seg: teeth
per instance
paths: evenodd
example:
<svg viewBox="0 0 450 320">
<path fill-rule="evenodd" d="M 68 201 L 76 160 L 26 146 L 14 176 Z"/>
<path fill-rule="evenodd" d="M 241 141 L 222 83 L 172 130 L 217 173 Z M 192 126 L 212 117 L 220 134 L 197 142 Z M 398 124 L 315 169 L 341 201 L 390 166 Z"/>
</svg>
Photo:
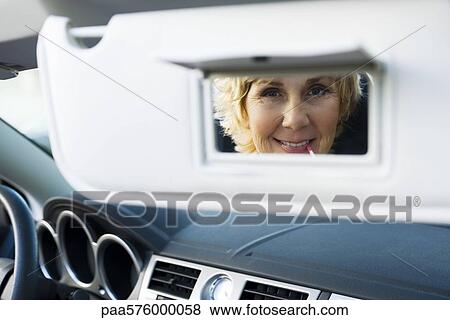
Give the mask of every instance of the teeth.
<svg viewBox="0 0 450 320">
<path fill-rule="evenodd" d="M 300 147 L 306 145 L 309 141 L 310 140 L 307 140 L 303 141 L 299 143 L 294 143 L 286 141 L 280 141 L 282 144 L 290 147 Z"/>
</svg>

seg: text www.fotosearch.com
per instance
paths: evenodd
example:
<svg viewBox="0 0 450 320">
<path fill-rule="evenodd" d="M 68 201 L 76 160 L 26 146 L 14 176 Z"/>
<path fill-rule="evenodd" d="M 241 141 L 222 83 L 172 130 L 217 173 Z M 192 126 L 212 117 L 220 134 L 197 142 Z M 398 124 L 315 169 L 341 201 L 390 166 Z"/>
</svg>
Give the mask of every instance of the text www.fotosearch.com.
<svg viewBox="0 0 450 320">
<path fill-rule="evenodd" d="M 348 307 L 322 307 L 318 308 L 310 305 L 302 306 L 291 306 L 287 307 L 283 306 L 274 306 L 252 305 L 248 304 L 246 307 L 238 306 L 211 306 L 209 307 L 211 315 L 228 315 L 232 316 L 243 315 L 259 316 L 263 315 L 267 316 L 272 315 L 312 316 L 326 315 L 347 316 L 348 314 Z"/>
</svg>

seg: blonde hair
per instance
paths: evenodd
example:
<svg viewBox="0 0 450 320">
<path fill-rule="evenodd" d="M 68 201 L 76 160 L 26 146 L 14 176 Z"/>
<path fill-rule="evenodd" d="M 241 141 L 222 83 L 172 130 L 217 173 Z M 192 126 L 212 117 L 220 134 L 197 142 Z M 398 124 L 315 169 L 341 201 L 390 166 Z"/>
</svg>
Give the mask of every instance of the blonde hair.
<svg viewBox="0 0 450 320">
<path fill-rule="evenodd" d="M 256 147 L 251 134 L 245 102 L 248 93 L 252 83 L 259 79 L 254 77 L 228 77 L 224 78 L 216 78 L 213 83 L 218 91 L 216 96 L 214 117 L 218 119 L 225 135 L 230 136 L 235 144 L 235 150 L 239 152 L 245 152 L 250 153 L 256 151 Z M 344 121 L 348 119 L 355 109 L 361 94 L 360 77 L 357 73 L 343 78 L 336 77 L 337 79 L 333 84 L 339 97 L 339 122 L 336 133 L 336 138 L 342 131 L 342 125 Z"/>
</svg>

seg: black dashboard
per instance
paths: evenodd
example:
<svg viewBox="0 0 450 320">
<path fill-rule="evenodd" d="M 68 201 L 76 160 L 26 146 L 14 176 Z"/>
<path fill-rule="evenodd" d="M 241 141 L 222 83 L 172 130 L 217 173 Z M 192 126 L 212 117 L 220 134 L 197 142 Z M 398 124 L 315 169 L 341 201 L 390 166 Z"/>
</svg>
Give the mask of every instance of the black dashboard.
<svg viewBox="0 0 450 320">
<path fill-rule="evenodd" d="M 49 201 L 44 210 L 44 219 L 37 224 L 40 252 L 41 268 L 48 281 L 72 294 L 74 289 L 84 291 L 98 298 L 111 299 L 211 299 L 211 290 L 225 278 L 230 291 L 228 299 L 322 299 L 345 298 L 368 299 L 449 299 L 450 293 L 450 229 L 443 226 L 416 224 L 378 224 L 342 222 L 338 224 L 312 223 L 301 225 L 277 225 L 233 226 L 227 223 L 217 226 L 202 226 L 189 221 L 187 212 L 179 209 L 171 212 L 164 209 L 156 210 L 156 218 L 146 224 L 146 217 L 133 207 L 122 208 L 121 212 L 109 207 L 100 208 L 59 198 Z M 176 226 L 166 226 L 167 216 L 177 217 Z"/>
</svg>

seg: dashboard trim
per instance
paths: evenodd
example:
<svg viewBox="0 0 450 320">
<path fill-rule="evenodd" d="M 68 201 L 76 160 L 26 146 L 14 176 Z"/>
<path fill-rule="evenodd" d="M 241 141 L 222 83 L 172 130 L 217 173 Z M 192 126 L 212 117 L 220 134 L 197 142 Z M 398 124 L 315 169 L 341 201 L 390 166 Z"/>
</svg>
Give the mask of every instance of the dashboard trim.
<svg viewBox="0 0 450 320">
<path fill-rule="evenodd" d="M 204 292 L 209 289 L 208 285 L 216 276 L 224 275 L 230 278 L 233 284 L 233 289 L 231 293 L 230 300 L 239 300 L 245 285 L 247 281 L 252 281 L 260 283 L 303 292 L 308 294 L 307 300 L 317 300 L 321 291 L 316 289 L 263 278 L 241 273 L 194 263 L 158 255 L 153 255 L 146 269 L 141 289 L 139 295 L 139 299 L 148 300 L 157 299 L 158 294 L 172 299 L 185 300 L 179 297 L 149 289 L 148 286 L 155 266 L 157 261 L 165 262 L 201 270 L 201 271 L 193 290 L 189 300 L 200 300 L 205 297 Z"/>
<path fill-rule="evenodd" d="M 129 255 L 133 263 L 133 265 L 137 274 L 140 275 L 143 269 L 143 263 L 137 252 L 127 242 L 123 240 L 119 237 L 113 234 L 104 234 L 99 238 L 97 242 L 96 263 L 98 270 L 100 278 L 101 283 L 103 283 L 103 287 L 106 291 L 109 296 L 113 299 L 118 299 L 116 295 L 112 290 L 106 277 L 104 268 L 105 264 L 103 260 L 104 256 L 103 257 L 105 243 L 110 242 L 114 242 L 120 245 Z M 139 282 L 139 275 L 135 287 Z"/>
</svg>

